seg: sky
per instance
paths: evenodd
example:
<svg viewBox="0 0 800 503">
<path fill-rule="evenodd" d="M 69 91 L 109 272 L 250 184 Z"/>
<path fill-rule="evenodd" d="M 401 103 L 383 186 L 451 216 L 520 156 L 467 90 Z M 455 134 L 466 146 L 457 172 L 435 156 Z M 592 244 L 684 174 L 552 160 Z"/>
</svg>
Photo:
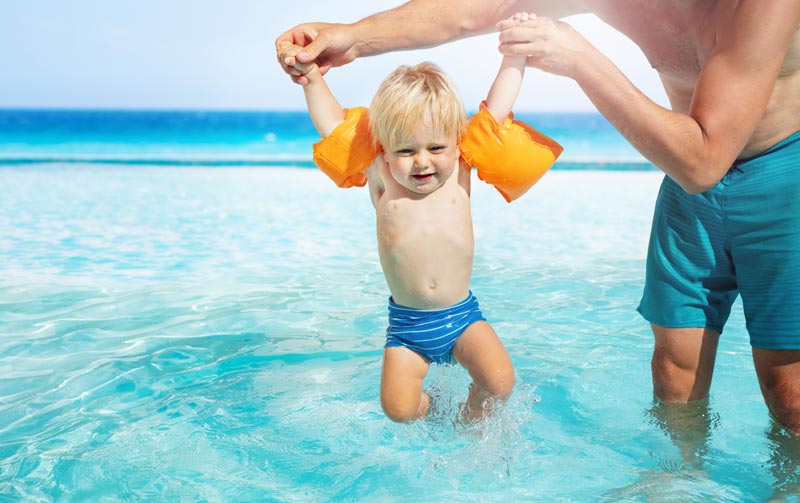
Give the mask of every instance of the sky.
<svg viewBox="0 0 800 503">
<path fill-rule="evenodd" d="M 298 23 L 309 21 L 352 22 L 373 13 L 400 5 L 403 0 L 306 0 L 302 2 L 264 0 L 5 0 L 0 18 L 0 108 L 53 108 L 211 110 L 304 110 L 302 89 L 290 81 L 277 64 L 274 47 L 274 38 Z M 428 61 L 436 62 L 454 79 L 468 109 L 474 109 L 485 96 L 501 59 L 495 33 L 423 50 L 399 52 L 361 59 L 328 73 L 328 83 L 344 107 L 367 105 L 382 79 L 399 65 Z M 667 102 L 657 76 L 636 46 L 624 37 L 589 14 L 565 19 L 610 57 L 643 92 L 664 106 Z M 519 111 L 594 111 L 594 107 L 572 80 L 529 69 L 515 109 Z"/>
</svg>

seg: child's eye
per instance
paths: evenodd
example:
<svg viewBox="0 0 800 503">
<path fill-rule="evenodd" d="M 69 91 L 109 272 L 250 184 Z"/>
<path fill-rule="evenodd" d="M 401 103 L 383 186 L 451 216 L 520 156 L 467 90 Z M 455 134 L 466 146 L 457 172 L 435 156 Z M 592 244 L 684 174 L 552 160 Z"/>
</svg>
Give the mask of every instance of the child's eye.
<svg viewBox="0 0 800 503">
<path fill-rule="evenodd" d="M 399 149 L 394 152 L 399 155 L 410 155 L 414 153 L 413 149 Z"/>
<path fill-rule="evenodd" d="M 445 148 L 444 146 L 440 146 L 436 145 L 438 146 L 433 146 L 428 149 L 432 152 L 440 152 L 444 150 Z"/>
</svg>

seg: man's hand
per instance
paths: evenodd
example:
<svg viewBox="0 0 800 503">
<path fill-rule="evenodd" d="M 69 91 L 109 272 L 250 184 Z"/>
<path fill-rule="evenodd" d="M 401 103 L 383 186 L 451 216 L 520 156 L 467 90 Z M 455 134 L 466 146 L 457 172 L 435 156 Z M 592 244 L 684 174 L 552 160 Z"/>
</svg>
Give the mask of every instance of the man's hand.
<svg viewBox="0 0 800 503">
<path fill-rule="evenodd" d="M 286 73 L 292 76 L 293 82 L 305 84 L 301 65 L 306 65 L 312 62 L 316 63 L 321 73 L 325 74 L 331 67 L 344 65 L 354 60 L 357 56 L 354 46 L 356 40 L 350 33 L 351 25 L 324 23 L 304 23 L 297 26 L 280 35 L 276 40 L 275 44 L 279 62 Z M 295 45 L 300 46 L 304 49 L 293 55 L 296 60 L 295 64 L 286 64 L 289 56 L 285 49 Z"/>
<path fill-rule="evenodd" d="M 527 65 L 554 74 L 574 78 L 582 62 L 593 53 L 597 51 L 589 42 L 569 25 L 563 22 L 545 17 L 536 16 L 525 20 L 519 19 L 511 19 L 502 21 L 496 26 L 500 34 L 500 52 L 507 56 L 528 55 Z"/>
<path fill-rule="evenodd" d="M 313 63 L 304 64 L 296 60 L 296 56 L 303 48 L 302 46 L 289 43 L 290 42 L 280 41 L 279 57 L 281 64 L 290 69 L 290 76 L 294 82 L 303 86 L 307 85 L 311 80 L 311 78 L 315 78 L 320 75 L 317 65 Z"/>
</svg>

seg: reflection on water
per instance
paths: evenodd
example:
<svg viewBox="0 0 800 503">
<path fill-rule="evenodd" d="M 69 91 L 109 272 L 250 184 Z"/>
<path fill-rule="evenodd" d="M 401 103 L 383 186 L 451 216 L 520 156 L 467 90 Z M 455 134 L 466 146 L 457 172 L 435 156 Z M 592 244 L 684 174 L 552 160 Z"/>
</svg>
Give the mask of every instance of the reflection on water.
<svg viewBox="0 0 800 503">
<path fill-rule="evenodd" d="M 719 426 L 720 416 L 711 409 L 708 399 L 699 400 L 688 403 L 670 403 L 655 399 L 653 405 L 648 412 L 653 424 L 663 431 L 679 449 L 681 460 L 678 468 L 682 470 L 702 470 L 705 458 L 708 452 L 712 432 Z"/>
<path fill-rule="evenodd" d="M 772 501 L 788 502 L 793 501 L 800 501 L 800 439 L 794 434 L 773 420 L 767 432 L 768 446 L 771 452 L 770 461 L 771 472 L 775 480 L 775 493 Z"/>
</svg>

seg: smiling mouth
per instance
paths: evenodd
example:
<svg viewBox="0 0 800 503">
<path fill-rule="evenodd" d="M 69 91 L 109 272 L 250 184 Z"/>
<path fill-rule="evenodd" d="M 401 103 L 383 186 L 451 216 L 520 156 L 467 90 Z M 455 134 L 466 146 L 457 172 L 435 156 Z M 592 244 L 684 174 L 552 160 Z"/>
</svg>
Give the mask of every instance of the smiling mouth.
<svg viewBox="0 0 800 503">
<path fill-rule="evenodd" d="M 434 177 L 433 173 L 429 173 L 427 174 L 416 174 L 412 175 L 413 178 L 418 181 L 427 181 Z"/>
</svg>

